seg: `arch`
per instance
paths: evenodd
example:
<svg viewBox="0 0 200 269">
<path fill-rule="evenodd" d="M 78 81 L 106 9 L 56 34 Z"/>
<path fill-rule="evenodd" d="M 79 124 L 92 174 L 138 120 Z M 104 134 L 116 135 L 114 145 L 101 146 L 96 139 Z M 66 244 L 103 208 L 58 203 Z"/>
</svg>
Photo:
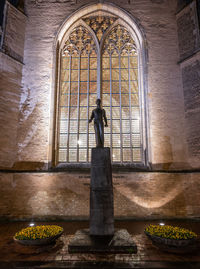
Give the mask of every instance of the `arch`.
<svg viewBox="0 0 200 269">
<path fill-rule="evenodd" d="M 137 20 L 125 11 L 112 4 L 102 3 L 97 3 L 99 4 L 87 5 L 81 8 L 77 11 L 70 15 L 63 23 L 58 31 L 55 41 L 54 46 L 55 50 L 54 59 L 54 64 L 56 71 L 53 76 L 53 88 L 52 92 L 58 93 L 57 95 L 53 94 L 54 106 L 54 110 L 58 111 L 57 102 L 59 95 L 57 90 L 59 82 L 59 73 L 60 53 L 60 49 L 69 35 L 77 25 L 80 25 L 80 19 L 87 15 L 93 14 L 104 13 L 109 15 L 118 17 L 118 23 L 126 28 L 131 34 L 136 44 L 138 51 L 138 57 L 140 74 L 139 82 L 140 94 L 141 94 L 140 98 L 141 106 L 143 113 L 141 113 L 141 119 L 143 143 L 143 155 L 142 157 L 144 166 L 147 166 L 149 159 L 149 132 L 147 126 L 147 104 L 146 98 L 147 86 L 146 73 L 147 67 L 147 56 L 146 41 L 144 33 L 142 29 Z M 53 154 L 52 159 L 54 164 L 57 161 L 53 158 L 55 150 L 54 149 L 56 145 L 56 135 L 52 135 L 53 139 Z M 58 128 L 56 119 L 53 125 L 52 131 Z M 90 32 L 92 34 L 90 30 L 82 20 L 82 25 L 87 28 Z M 96 36 L 92 35 L 95 40 L 95 43 L 97 43 Z M 115 22 L 112 27 L 112 29 L 115 25 Z M 107 32 L 106 36 L 109 34 Z M 111 29 L 108 30 L 111 31 Z"/>
</svg>

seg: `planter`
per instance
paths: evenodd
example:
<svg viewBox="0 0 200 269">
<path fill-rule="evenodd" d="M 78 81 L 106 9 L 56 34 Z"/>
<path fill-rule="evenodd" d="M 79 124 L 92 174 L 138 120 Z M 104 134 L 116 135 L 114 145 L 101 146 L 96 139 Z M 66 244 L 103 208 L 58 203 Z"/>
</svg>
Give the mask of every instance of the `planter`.
<svg viewBox="0 0 200 269">
<path fill-rule="evenodd" d="M 150 234 L 146 232 L 144 232 L 151 240 L 153 244 L 154 245 L 160 249 L 164 251 L 176 253 L 187 253 L 196 251 L 199 245 L 199 241 L 195 238 L 191 239 L 171 239 L 155 236 Z"/>
<path fill-rule="evenodd" d="M 20 244 L 28 246 L 38 246 L 52 244 L 56 241 L 55 240 L 59 238 L 63 233 L 63 231 L 61 232 L 56 235 L 52 237 L 42 239 L 28 240 L 21 240 L 17 239 L 14 237 L 13 236 L 14 241 Z"/>
</svg>

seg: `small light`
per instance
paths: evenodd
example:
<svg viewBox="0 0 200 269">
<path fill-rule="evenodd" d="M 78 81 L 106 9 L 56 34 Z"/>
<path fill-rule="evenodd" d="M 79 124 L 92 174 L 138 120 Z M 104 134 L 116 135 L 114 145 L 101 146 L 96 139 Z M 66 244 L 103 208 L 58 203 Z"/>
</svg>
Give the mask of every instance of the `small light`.
<svg viewBox="0 0 200 269">
<path fill-rule="evenodd" d="M 165 224 L 161 222 L 162 223 L 159 223 L 160 226 L 164 226 Z"/>
<path fill-rule="evenodd" d="M 34 223 L 30 223 L 29 226 L 33 227 L 35 224 Z"/>
<path fill-rule="evenodd" d="M 115 157 L 114 153 L 112 156 Z"/>
<path fill-rule="evenodd" d="M 78 144 L 81 145 L 82 143 L 82 141 L 80 140 L 78 140 Z"/>
</svg>

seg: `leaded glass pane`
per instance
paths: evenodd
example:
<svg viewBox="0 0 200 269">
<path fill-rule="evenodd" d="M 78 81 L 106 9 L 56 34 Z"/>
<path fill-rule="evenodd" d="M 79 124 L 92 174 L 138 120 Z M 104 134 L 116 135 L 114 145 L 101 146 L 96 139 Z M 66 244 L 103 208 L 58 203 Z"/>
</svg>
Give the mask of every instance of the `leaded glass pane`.
<svg viewBox="0 0 200 269">
<path fill-rule="evenodd" d="M 60 147 L 63 147 L 61 148 L 66 147 L 67 147 L 67 135 L 61 134 L 60 137 L 59 141 L 60 143 Z"/>
<path fill-rule="evenodd" d="M 120 120 L 113 119 L 112 122 L 112 132 L 113 134 L 118 133 L 120 133 Z"/>
<path fill-rule="evenodd" d="M 80 119 L 87 119 L 87 112 L 88 108 L 86 107 L 82 107 L 84 106 L 80 107 Z"/>
<path fill-rule="evenodd" d="M 77 162 L 77 150 L 75 149 L 69 149 L 69 162 Z"/>
<path fill-rule="evenodd" d="M 132 142 L 134 147 L 140 147 L 141 145 L 140 146 L 141 141 L 140 136 L 139 134 L 133 134 L 132 137 Z"/>
<path fill-rule="evenodd" d="M 131 145 L 130 144 L 130 134 L 124 134 L 123 133 L 122 138 L 123 147 L 129 147 L 129 149 Z"/>
<path fill-rule="evenodd" d="M 77 146 L 77 135 L 76 134 L 72 134 L 72 132 L 69 136 L 69 147 L 72 148 L 76 148 Z"/>
<path fill-rule="evenodd" d="M 122 93 L 126 93 L 129 94 L 129 81 L 127 80 L 125 81 L 121 81 L 121 91 Z"/>
<path fill-rule="evenodd" d="M 120 147 L 121 143 L 120 136 L 120 134 L 114 134 L 112 135 L 112 139 L 113 145 L 111 146 L 116 147 Z"/>
<path fill-rule="evenodd" d="M 67 151 L 64 149 L 59 149 L 58 155 L 60 163 L 61 162 L 66 162 L 66 158 L 67 154 L 66 155 Z"/>
<path fill-rule="evenodd" d="M 79 134 L 79 138 L 78 142 L 79 148 L 87 148 L 87 134 Z"/>
<path fill-rule="evenodd" d="M 87 149 L 79 149 L 79 161 L 82 162 L 86 162 L 87 160 Z"/>
<path fill-rule="evenodd" d="M 60 133 L 67 133 L 68 129 L 68 121 L 66 120 L 61 120 L 60 123 Z"/>
<path fill-rule="evenodd" d="M 141 153 L 140 149 L 134 148 L 133 151 L 133 161 L 139 162 L 140 160 L 141 162 Z"/>
<path fill-rule="evenodd" d="M 86 56 L 82 57 L 81 58 L 81 69 L 83 70 L 87 70 L 88 66 L 88 57 L 84 57 Z"/>
<path fill-rule="evenodd" d="M 67 94 L 63 94 L 65 95 L 61 95 L 60 98 L 60 105 L 61 107 L 66 105 L 67 104 L 68 104 L 69 99 L 68 101 L 69 95 Z"/>
<path fill-rule="evenodd" d="M 76 133 L 77 129 L 77 126 L 78 124 L 76 120 L 71 120 L 70 123 L 70 129 L 69 133 Z"/>
<path fill-rule="evenodd" d="M 140 133 L 140 131 L 139 120 L 132 120 L 132 132 L 135 133 Z"/>
<path fill-rule="evenodd" d="M 109 147 L 110 145 L 110 134 L 105 133 L 104 138 L 104 145 L 105 147 Z"/>
<path fill-rule="evenodd" d="M 116 69 L 112 69 L 112 80 L 117 81 L 119 80 L 119 69 L 115 68 Z M 105 72 L 108 72 L 109 75 L 109 70 L 104 70 L 106 71 L 102 74 L 105 74 Z M 110 79 L 108 76 L 108 81 Z"/>
<path fill-rule="evenodd" d="M 131 160 L 131 149 L 130 148 L 128 149 L 124 148 L 126 149 L 123 149 L 123 161 L 126 162 L 130 162 Z"/>
<path fill-rule="evenodd" d="M 68 111 L 67 107 L 61 107 L 60 110 L 60 118 L 63 119 L 67 119 L 68 117 Z"/>
<path fill-rule="evenodd" d="M 120 149 L 118 148 L 112 148 L 112 154 L 113 162 L 120 162 L 121 159 L 120 154 Z"/>
<path fill-rule="evenodd" d="M 95 134 L 89 134 L 89 147 L 91 148 L 96 146 L 95 138 Z"/>
<path fill-rule="evenodd" d="M 108 123 L 108 127 L 105 127 L 104 130 L 105 135 L 106 134 L 110 134 L 111 130 L 111 122 L 108 118 L 107 123 Z"/>
<path fill-rule="evenodd" d="M 88 121 L 86 120 L 80 120 L 79 123 L 79 133 L 87 133 Z"/>
<path fill-rule="evenodd" d="M 138 73 L 137 70 L 138 69 L 131 69 L 130 74 L 130 79 L 133 80 L 137 81 L 138 74 L 136 73 Z"/>
</svg>

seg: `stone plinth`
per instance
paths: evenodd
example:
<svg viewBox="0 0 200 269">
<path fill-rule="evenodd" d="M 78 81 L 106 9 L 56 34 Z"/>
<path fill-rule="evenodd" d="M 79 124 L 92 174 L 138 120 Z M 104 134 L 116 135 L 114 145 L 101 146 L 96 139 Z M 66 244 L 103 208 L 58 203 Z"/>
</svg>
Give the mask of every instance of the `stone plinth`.
<svg viewBox="0 0 200 269">
<path fill-rule="evenodd" d="M 103 236 L 108 236 L 114 234 L 114 221 L 113 198 L 112 173 L 110 154 L 110 148 L 92 148 L 91 173 L 90 196 L 90 235 Z"/>
<path fill-rule="evenodd" d="M 74 238 L 69 242 L 68 249 L 69 253 L 100 253 L 98 254 L 105 253 L 111 254 L 118 253 L 124 253 L 130 254 L 137 253 L 137 247 L 133 240 L 131 236 L 127 231 L 126 229 L 115 230 L 114 235 L 112 236 L 91 236 L 88 229 L 84 229 L 82 230 L 78 230 L 75 234 Z"/>
</svg>

